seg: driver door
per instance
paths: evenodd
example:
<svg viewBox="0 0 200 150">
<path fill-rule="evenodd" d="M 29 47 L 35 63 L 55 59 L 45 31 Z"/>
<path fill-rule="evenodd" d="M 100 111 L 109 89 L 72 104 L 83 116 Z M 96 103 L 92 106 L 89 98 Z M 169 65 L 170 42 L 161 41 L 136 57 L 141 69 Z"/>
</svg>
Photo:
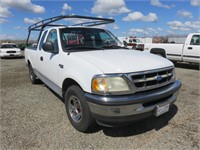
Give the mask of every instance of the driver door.
<svg viewBox="0 0 200 150">
<path fill-rule="evenodd" d="M 59 55 L 58 38 L 58 33 L 56 29 L 52 29 L 48 34 L 46 40 L 46 42 L 52 42 L 54 46 L 54 50 L 58 51 L 58 53 L 56 54 L 51 52 L 47 52 L 45 51 L 41 48 L 40 54 L 39 56 L 39 60 L 40 64 L 39 69 L 40 73 L 46 78 L 55 84 L 59 85 L 58 84 L 58 79 L 59 61 Z"/>
<path fill-rule="evenodd" d="M 193 62 L 199 63 L 200 57 L 200 35 L 193 35 L 189 44 L 187 44 L 184 46 L 183 57 L 184 61 Z"/>
</svg>

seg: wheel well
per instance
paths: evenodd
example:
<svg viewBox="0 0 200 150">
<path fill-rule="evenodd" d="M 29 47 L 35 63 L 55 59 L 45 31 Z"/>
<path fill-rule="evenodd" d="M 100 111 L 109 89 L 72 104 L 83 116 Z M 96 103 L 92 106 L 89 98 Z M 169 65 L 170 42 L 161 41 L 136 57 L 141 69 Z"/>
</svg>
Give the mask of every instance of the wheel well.
<svg viewBox="0 0 200 150">
<path fill-rule="evenodd" d="M 159 54 L 163 56 L 165 59 L 166 57 L 166 53 L 164 49 L 160 48 L 152 48 L 150 52 L 150 53 L 155 54 Z"/>
<path fill-rule="evenodd" d="M 70 78 L 66 78 L 63 83 L 62 88 L 62 93 L 64 97 L 64 94 L 71 85 L 77 85 L 78 86 L 82 89 L 80 85 L 74 80 Z"/>
</svg>

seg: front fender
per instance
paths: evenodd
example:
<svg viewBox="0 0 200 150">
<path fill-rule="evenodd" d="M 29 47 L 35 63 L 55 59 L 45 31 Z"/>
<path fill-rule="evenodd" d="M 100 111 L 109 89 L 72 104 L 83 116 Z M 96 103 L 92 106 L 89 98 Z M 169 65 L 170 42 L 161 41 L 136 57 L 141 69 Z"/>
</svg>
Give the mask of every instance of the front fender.
<svg viewBox="0 0 200 150">
<path fill-rule="evenodd" d="M 92 79 L 95 75 L 99 74 L 103 74 L 103 73 L 98 67 L 93 64 L 89 63 L 87 60 L 81 59 L 77 57 L 73 56 L 65 56 L 65 61 L 63 61 L 64 67 L 63 69 L 60 69 L 59 74 L 59 86 L 62 87 L 63 83 L 66 78 L 69 78 L 73 80 L 78 83 L 85 92 L 91 93 L 91 85 Z"/>
</svg>

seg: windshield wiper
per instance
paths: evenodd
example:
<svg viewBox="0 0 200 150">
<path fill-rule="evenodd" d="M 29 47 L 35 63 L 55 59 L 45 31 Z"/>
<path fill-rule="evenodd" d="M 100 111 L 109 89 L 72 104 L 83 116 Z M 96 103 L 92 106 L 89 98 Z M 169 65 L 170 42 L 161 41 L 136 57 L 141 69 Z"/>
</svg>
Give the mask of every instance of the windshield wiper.
<svg viewBox="0 0 200 150">
<path fill-rule="evenodd" d="M 67 47 L 64 49 L 65 51 L 70 50 L 104 50 L 101 48 L 97 47 L 83 46 L 73 46 L 71 47 Z"/>
<path fill-rule="evenodd" d="M 124 47 L 116 45 L 106 45 L 108 46 L 104 46 L 101 48 L 110 49 L 129 49 L 126 47 Z"/>
</svg>

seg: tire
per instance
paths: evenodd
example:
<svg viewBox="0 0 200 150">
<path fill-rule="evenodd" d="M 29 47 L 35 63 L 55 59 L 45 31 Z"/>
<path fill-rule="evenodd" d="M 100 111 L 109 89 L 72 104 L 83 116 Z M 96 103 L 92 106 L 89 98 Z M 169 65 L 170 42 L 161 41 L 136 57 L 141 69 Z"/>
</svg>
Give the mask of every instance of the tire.
<svg viewBox="0 0 200 150">
<path fill-rule="evenodd" d="M 81 132 L 88 132 L 92 127 L 95 123 L 95 121 L 93 118 L 88 105 L 84 96 L 84 92 L 83 91 L 80 87 L 76 85 L 73 85 L 69 87 L 65 94 L 65 104 L 68 117 L 73 127 L 77 130 Z"/>
<path fill-rule="evenodd" d="M 132 47 L 133 50 L 137 50 L 136 47 L 136 46 L 137 45 L 133 46 Z"/>
<path fill-rule="evenodd" d="M 32 84 L 36 84 L 39 83 L 39 80 L 35 74 L 31 64 L 29 64 L 29 77 Z"/>
</svg>

